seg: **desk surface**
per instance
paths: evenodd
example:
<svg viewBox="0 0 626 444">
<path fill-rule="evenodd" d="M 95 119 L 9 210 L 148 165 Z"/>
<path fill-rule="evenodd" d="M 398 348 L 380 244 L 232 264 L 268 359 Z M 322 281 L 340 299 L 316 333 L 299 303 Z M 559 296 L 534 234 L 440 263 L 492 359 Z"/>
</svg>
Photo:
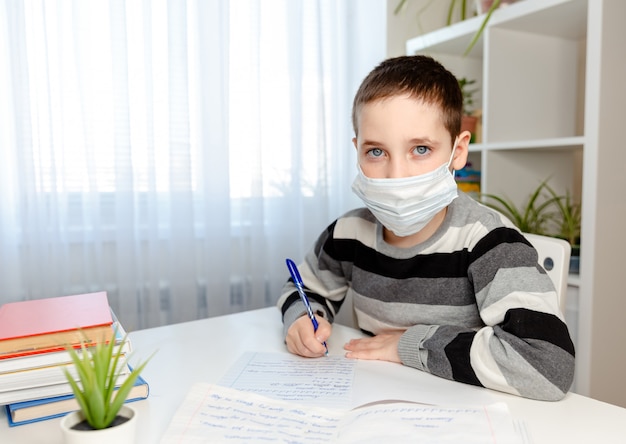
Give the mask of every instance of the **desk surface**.
<svg viewBox="0 0 626 444">
<path fill-rule="evenodd" d="M 158 350 L 143 374 L 150 384 L 149 399 L 133 403 L 140 416 L 138 443 L 157 443 L 167 428 L 170 420 L 194 382 L 218 382 L 242 353 L 249 351 L 286 351 L 282 339 L 282 327 L 278 310 L 271 307 L 241 313 L 138 331 L 130 334 L 136 359 L 141 360 Z M 575 443 L 617 443 L 626 441 L 626 409 L 571 393 L 564 400 L 557 402 L 535 401 L 449 381 L 404 366 L 383 362 L 359 361 L 357 373 L 377 380 L 375 393 L 369 385 L 365 391 L 355 380 L 356 404 L 367 402 L 369 398 L 385 399 L 396 398 L 421 401 L 420 391 L 433 389 L 442 394 L 449 394 L 451 401 L 461 399 L 490 402 L 505 401 L 514 419 L 523 420 L 534 444 L 558 442 Z M 12 428 L 8 427 L 4 409 L 0 409 L 0 440 L 3 444 L 62 443 L 62 438 L 59 426 L 60 418 Z M 329 345 L 331 354 L 341 354 L 343 344 L 350 338 L 361 335 L 358 331 L 336 324 Z"/>
</svg>

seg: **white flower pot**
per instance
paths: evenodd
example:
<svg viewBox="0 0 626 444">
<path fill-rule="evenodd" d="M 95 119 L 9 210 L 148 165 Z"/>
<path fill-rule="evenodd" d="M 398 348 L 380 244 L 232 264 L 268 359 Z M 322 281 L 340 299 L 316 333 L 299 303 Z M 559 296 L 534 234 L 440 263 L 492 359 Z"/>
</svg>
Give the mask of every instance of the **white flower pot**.
<svg viewBox="0 0 626 444">
<path fill-rule="evenodd" d="M 137 417 L 137 412 L 131 406 L 124 404 L 117 415 L 121 415 L 130 419 L 120 425 L 99 430 L 74 430 L 70 428 L 84 419 L 84 417 L 80 411 L 73 412 L 67 415 L 62 419 L 60 424 L 64 439 L 65 444 L 102 444 L 106 443 L 125 444 L 134 444 L 136 431 Z"/>
</svg>

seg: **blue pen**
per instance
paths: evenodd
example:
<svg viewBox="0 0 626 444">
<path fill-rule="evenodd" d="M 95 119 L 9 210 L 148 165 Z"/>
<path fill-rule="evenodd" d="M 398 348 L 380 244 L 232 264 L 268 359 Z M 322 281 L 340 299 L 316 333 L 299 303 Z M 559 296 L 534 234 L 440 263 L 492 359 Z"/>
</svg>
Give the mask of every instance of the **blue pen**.
<svg viewBox="0 0 626 444">
<path fill-rule="evenodd" d="M 309 317 L 312 323 L 314 328 L 314 332 L 317 331 L 319 325 L 310 305 L 308 298 L 304 292 L 303 283 L 302 279 L 296 265 L 292 260 L 287 258 L 286 263 L 300 297 L 306 308 Z M 322 342 L 326 349 L 326 355 L 328 355 L 328 348 L 326 342 Z"/>
</svg>

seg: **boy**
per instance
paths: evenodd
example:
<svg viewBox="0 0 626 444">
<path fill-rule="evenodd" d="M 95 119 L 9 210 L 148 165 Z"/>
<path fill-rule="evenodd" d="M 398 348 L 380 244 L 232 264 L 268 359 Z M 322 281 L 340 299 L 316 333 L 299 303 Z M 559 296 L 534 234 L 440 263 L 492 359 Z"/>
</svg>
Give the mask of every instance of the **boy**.
<svg viewBox="0 0 626 444">
<path fill-rule="evenodd" d="M 288 351 L 307 357 L 323 356 L 325 349 L 323 343 L 331 336 L 331 324 L 347 293 L 352 296 L 359 327 L 373 336 L 349 341 L 344 347 L 349 358 L 395 361 L 446 378 L 540 400 L 560 400 L 570 388 L 574 372 L 574 348 L 559 309 L 556 292 L 549 277 L 537 263 L 537 253 L 510 221 L 457 190 L 453 172 L 466 164 L 470 132 L 460 132 L 463 99 L 456 77 L 429 56 L 404 56 L 383 61 L 364 80 L 354 98 L 352 115 L 359 170 L 352 189 L 368 207 L 354 210 L 337 219 L 322 233 L 300 269 L 307 293 L 320 325 L 315 333 L 290 279 L 277 303 L 282 312 Z"/>
</svg>

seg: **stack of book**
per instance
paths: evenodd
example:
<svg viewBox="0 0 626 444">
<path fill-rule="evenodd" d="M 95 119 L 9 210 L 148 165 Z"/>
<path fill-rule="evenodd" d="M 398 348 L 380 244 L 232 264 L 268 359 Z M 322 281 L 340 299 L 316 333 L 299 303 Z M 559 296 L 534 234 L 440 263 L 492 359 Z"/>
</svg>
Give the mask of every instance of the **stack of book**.
<svg viewBox="0 0 626 444">
<path fill-rule="evenodd" d="M 121 348 L 123 355 L 119 361 L 117 386 L 121 385 L 131 371 L 125 359 L 131 351 L 132 347 L 124 329 L 111 310 L 105 292 L 94 293 L 9 303 L 0 307 L 0 406 L 5 405 L 9 425 L 14 426 L 61 416 L 79 408 L 65 375 L 64 368 L 78 381 L 76 370 L 66 347 L 73 347 L 79 354 L 84 352 L 81 343 L 86 346 L 85 350 L 88 354 L 90 348 L 101 342 L 111 340 L 116 341 L 115 353 Z M 147 382 L 139 377 L 126 402 L 147 398 L 149 390 Z"/>
</svg>

